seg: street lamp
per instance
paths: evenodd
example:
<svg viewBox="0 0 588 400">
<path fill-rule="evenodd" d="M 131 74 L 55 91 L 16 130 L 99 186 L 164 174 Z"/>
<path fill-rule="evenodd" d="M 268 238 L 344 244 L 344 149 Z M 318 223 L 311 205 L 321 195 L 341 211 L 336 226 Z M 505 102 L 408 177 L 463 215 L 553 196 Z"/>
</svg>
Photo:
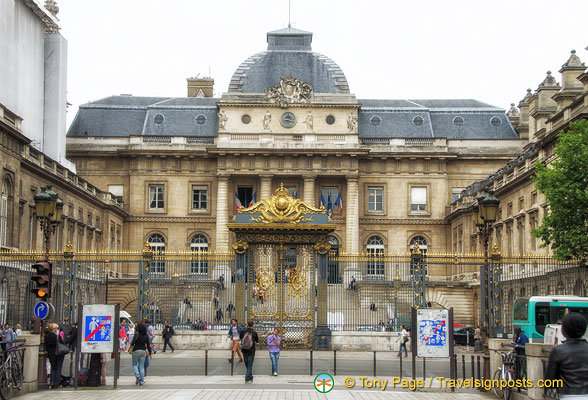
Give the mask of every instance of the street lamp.
<svg viewBox="0 0 588 400">
<path fill-rule="evenodd" d="M 398 328 L 398 320 L 397 307 L 398 309 L 397 303 L 398 291 L 400 288 L 401 282 L 399 274 L 399 265 L 397 264 L 396 263 L 395 267 L 394 288 L 395 289 L 394 296 L 394 302 L 395 306 L 394 311 L 394 324 L 395 332 Z"/>
<path fill-rule="evenodd" d="M 63 201 L 59 199 L 57 193 L 50 189 L 53 187 L 49 185 L 41 187 L 41 192 L 34 196 L 36 214 L 39 221 L 41 230 L 44 236 L 45 252 L 45 261 L 48 261 L 48 257 L 51 234 L 55 233 L 57 227 L 61 222 L 63 207 Z"/>
<path fill-rule="evenodd" d="M 489 271 L 488 254 L 488 243 L 491 230 L 497 218 L 497 212 L 500 201 L 491 194 L 484 191 L 481 195 L 476 198 L 478 204 L 474 206 L 474 221 L 480 232 L 484 248 L 483 284 L 481 298 L 483 299 L 481 312 L 482 322 L 482 331 L 484 347 L 484 377 L 488 378 L 490 373 L 489 368 L 489 362 L 488 339 L 490 331 L 490 316 L 488 292 Z"/>
</svg>

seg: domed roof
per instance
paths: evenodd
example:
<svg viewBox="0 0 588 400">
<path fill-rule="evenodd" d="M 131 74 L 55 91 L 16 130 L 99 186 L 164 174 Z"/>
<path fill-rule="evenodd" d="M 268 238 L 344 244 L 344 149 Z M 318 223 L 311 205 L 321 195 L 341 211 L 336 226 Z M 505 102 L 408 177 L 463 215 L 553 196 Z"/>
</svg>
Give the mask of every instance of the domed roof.
<svg viewBox="0 0 588 400">
<path fill-rule="evenodd" d="M 282 76 L 292 76 L 311 84 L 315 93 L 340 93 L 349 94 L 349 85 L 343 72 L 335 62 L 324 55 L 311 51 L 312 33 L 292 28 L 286 28 L 266 33 L 268 45 L 267 51 L 255 54 L 244 61 L 237 69 L 231 79 L 229 86 L 229 92 L 255 93 L 262 93 L 268 88 L 279 83 Z"/>
</svg>

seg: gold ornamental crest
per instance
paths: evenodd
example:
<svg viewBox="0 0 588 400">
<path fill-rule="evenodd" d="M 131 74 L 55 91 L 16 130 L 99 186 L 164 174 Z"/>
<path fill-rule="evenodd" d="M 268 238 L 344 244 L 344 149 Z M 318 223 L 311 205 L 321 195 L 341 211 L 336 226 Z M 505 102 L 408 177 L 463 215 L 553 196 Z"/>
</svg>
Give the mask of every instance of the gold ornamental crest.
<svg viewBox="0 0 588 400">
<path fill-rule="evenodd" d="M 281 183 L 280 186 L 270 198 L 260 201 L 248 208 L 239 210 L 239 213 L 247 213 L 251 214 L 256 213 L 261 214 L 258 218 L 251 216 L 251 221 L 267 223 L 289 223 L 296 224 L 302 222 L 313 222 L 312 217 L 306 217 L 302 214 L 323 214 L 327 213 L 323 206 L 319 208 L 313 207 L 299 199 L 295 199 Z"/>
</svg>

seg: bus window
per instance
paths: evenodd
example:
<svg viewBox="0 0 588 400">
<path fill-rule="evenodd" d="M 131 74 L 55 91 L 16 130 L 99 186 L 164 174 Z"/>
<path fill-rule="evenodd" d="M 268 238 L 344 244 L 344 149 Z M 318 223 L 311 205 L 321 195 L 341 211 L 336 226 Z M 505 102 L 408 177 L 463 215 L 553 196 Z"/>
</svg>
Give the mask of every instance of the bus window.
<svg viewBox="0 0 588 400">
<path fill-rule="evenodd" d="M 569 309 L 566 307 L 555 307 L 555 321 L 552 323 L 561 324 L 563 317 L 569 313 Z"/>
<path fill-rule="evenodd" d="M 524 321 L 528 320 L 528 306 L 529 298 L 527 297 L 520 297 L 515 301 L 513 313 L 513 320 Z"/>
<path fill-rule="evenodd" d="M 549 315 L 550 311 L 549 308 L 549 304 L 543 304 L 537 303 L 535 307 L 535 328 L 538 333 L 544 335 L 546 325 L 549 323 Z"/>
</svg>

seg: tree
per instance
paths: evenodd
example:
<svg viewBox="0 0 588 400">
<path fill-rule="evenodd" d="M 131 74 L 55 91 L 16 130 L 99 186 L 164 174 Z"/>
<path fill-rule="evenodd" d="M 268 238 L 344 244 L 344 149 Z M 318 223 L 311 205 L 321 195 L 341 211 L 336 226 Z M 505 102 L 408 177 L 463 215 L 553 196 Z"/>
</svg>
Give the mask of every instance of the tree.
<svg viewBox="0 0 588 400">
<path fill-rule="evenodd" d="M 570 130 L 560 132 L 557 137 L 558 141 L 555 151 L 556 156 L 553 162 L 547 165 L 538 161 L 534 164 L 536 169 L 534 179 L 537 188 L 545 195 L 547 203 L 546 214 L 540 226 L 531 233 L 544 241 L 543 247 L 551 245 L 555 258 L 562 260 L 578 259 L 585 265 L 588 257 L 588 120 L 583 120 L 570 124 Z"/>
</svg>

